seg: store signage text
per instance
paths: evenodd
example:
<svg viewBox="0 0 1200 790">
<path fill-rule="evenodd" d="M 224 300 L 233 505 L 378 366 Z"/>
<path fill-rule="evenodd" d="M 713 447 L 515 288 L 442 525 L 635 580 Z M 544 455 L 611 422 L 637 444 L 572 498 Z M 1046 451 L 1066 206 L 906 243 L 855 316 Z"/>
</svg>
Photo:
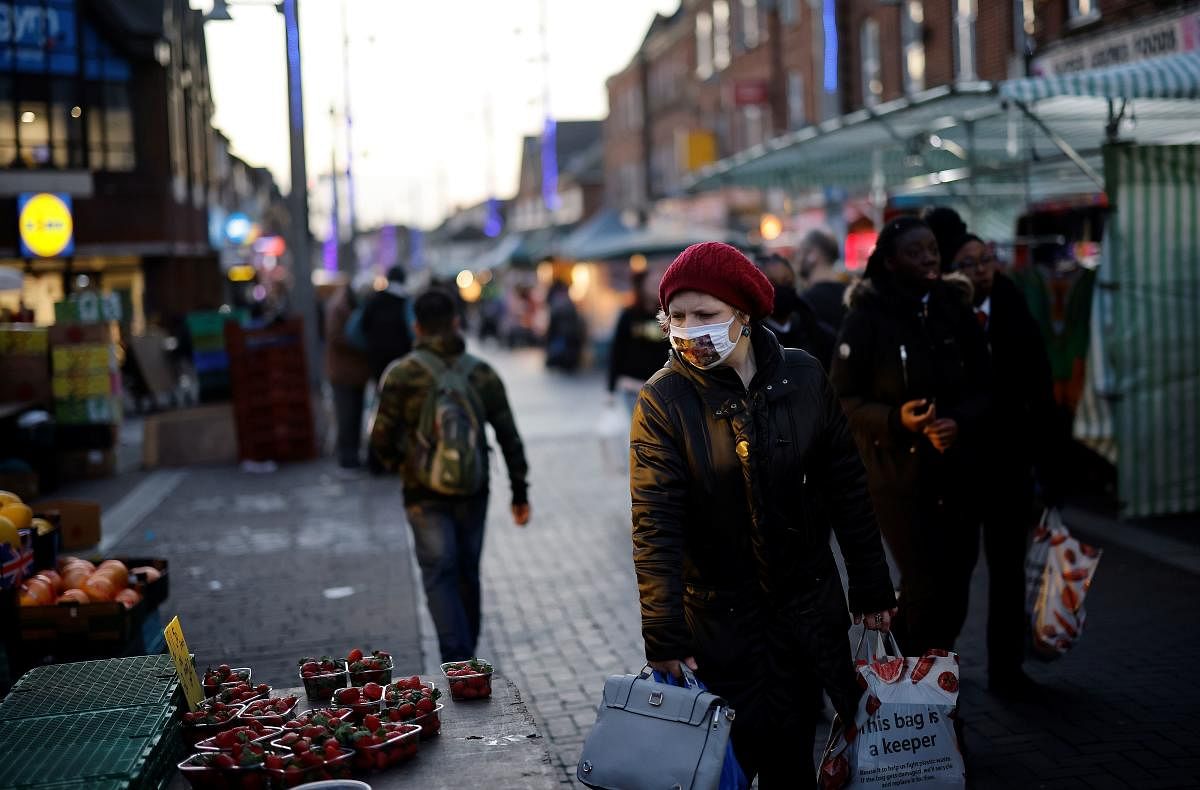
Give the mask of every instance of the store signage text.
<svg viewBox="0 0 1200 790">
<path fill-rule="evenodd" d="M 74 250 L 73 223 L 71 196 L 66 194 L 48 193 L 22 193 L 18 198 L 18 226 L 22 256 L 29 258 L 50 258 L 72 254 Z"/>
<path fill-rule="evenodd" d="M 53 73 L 72 73 L 77 67 L 77 45 L 75 5 L 71 0 L 52 0 L 48 2 L 0 2 L 0 69 L 10 69 L 15 66 L 18 70 L 40 72 L 47 68 Z"/>
<path fill-rule="evenodd" d="M 1178 18 L 1152 23 L 1098 38 L 1077 46 L 1065 48 L 1034 60 L 1031 73 L 1040 76 L 1052 76 L 1114 66 L 1172 54 L 1195 51 L 1200 47 L 1200 13 L 1193 13 Z"/>
</svg>

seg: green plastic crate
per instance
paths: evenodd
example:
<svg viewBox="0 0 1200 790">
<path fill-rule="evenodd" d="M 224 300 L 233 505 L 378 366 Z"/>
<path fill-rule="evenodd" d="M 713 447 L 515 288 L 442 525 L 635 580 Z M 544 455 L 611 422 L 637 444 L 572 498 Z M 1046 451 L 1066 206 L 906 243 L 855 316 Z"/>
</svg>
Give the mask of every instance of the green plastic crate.
<svg viewBox="0 0 1200 790">
<path fill-rule="evenodd" d="M 20 679 L 0 705 L 0 722 L 42 716 L 78 713 L 143 705 L 154 705 L 161 709 L 178 694 L 179 682 L 170 656 L 158 655 L 81 662 L 45 666 L 33 669 Z"/>
<path fill-rule="evenodd" d="M 15 720 L 0 724 L 0 787 L 25 788 L 40 788 L 57 783 L 74 782 L 97 783 L 115 781 L 129 783 L 129 787 L 158 787 L 162 778 L 150 774 L 159 772 L 166 761 L 155 751 L 172 748 L 179 740 L 177 736 L 168 743 L 166 737 L 179 712 L 173 705 L 165 708 L 149 705 L 132 708 Z"/>
</svg>

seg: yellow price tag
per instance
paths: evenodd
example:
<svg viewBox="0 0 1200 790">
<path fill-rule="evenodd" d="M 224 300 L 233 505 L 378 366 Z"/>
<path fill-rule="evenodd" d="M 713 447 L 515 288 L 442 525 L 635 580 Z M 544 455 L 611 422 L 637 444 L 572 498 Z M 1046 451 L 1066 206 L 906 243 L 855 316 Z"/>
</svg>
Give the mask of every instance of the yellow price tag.
<svg viewBox="0 0 1200 790">
<path fill-rule="evenodd" d="M 182 629 L 178 616 L 175 616 L 164 630 L 164 636 L 168 649 L 173 660 L 187 699 L 190 711 L 195 711 L 204 697 L 203 691 L 200 680 L 196 672 Z"/>
</svg>

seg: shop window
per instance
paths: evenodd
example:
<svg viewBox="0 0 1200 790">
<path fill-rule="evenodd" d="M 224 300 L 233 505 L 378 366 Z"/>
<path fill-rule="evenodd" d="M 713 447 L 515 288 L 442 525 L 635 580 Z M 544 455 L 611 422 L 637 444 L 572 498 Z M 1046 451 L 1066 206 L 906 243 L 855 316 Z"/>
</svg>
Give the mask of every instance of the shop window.
<svg viewBox="0 0 1200 790">
<path fill-rule="evenodd" d="M 730 65 L 731 59 L 730 9 L 728 0 L 716 0 L 713 4 L 713 66 L 716 71 L 722 71 Z"/>
<path fill-rule="evenodd" d="M 56 79 L 51 84 L 51 145 L 53 166 L 60 168 L 86 168 L 86 161 L 84 147 L 84 103 L 76 80 Z"/>
<path fill-rule="evenodd" d="M 961 82 L 977 80 L 976 55 L 976 32 L 977 4 L 976 0 L 955 0 L 954 12 L 954 59 L 956 79 Z"/>
<path fill-rule="evenodd" d="M 105 168 L 112 171 L 126 171 L 133 170 L 135 166 L 133 120 L 131 104 L 128 88 L 124 83 L 111 83 L 105 83 L 104 90 Z"/>
<path fill-rule="evenodd" d="M 883 92 L 880 47 L 880 37 L 879 26 L 876 20 L 869 18 L 864 21 L 860 30 L 860 44 L 862 63 L 861 84 L 863 104 L 868 107 L 875 106 L 882 100 Z"/>
<path fill-rule="evenodd" d="M 926 61 L 924 39 L 924 9 L 922 0 L 906 0 L 902 10 L 901 31 L 903 46 L 903 64 L 905 93 L 911 94 L 923 91 L 925 87 L 925 71 Z"/>
<path fill-rule="evenodd" d="M 23 100 L 18 102 L 17 113 L 19 148 L 19 158 L 23 166 L 30 168 L 37 168 L 45 166 L 50 163 L 50 137 L 49 130 L 50 122 L 47 102 Z"/>
<path fill-rule="evenodd" d="M 740 33 L 739 40 L 742 50 L 750 50 L 758 46 L 762 37 L 760 25 L 758 4 L 757 0 L 740 0 Z"/>
<path fill-rule="evenodd" d="M 707 79 L 714 74 L 713 51 L 713 24 L 711 15 L 706 12 L 699 12 L 696 17 L 696 51 L 697 55 L 696 76 L 701 79 Z"/>
</svg>

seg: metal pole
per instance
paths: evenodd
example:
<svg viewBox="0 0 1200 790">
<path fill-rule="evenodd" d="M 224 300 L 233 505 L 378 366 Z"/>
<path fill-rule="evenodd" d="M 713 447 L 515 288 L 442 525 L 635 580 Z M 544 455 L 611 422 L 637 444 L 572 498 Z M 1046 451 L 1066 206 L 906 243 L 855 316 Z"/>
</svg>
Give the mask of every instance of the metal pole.
<svg viewBox="0 0 1200 790">
<path fill-rule="evenodd" d="M 343 52 L 344 100 L 346 155 L 345 175 L 346 179 L 349 226 L 349 240 L 352 246 L 356 240 L 357 228 L 357 219 L 353 173 L 353 158 L 352 133 L 350 58 L 349 37 L 347 19 L 347 2 L 343 0 L 342 7 Z"/>
<path fill-rule="evenodd" d="M 303 320 L 305 353 L 311 389 L 316 390 L 321 380 L 316 297 L 312 281 L 312 260 L 310 252 L 309 221 L 301 68 L 298 4 L 299 0 L 282 0 L 280 7 L 283 12 L 287 66 L 291 176 L 291 186 L 288 200 L 291 216 L 290 229 L 293 270 L 292 308 Z"/>
</svg>

